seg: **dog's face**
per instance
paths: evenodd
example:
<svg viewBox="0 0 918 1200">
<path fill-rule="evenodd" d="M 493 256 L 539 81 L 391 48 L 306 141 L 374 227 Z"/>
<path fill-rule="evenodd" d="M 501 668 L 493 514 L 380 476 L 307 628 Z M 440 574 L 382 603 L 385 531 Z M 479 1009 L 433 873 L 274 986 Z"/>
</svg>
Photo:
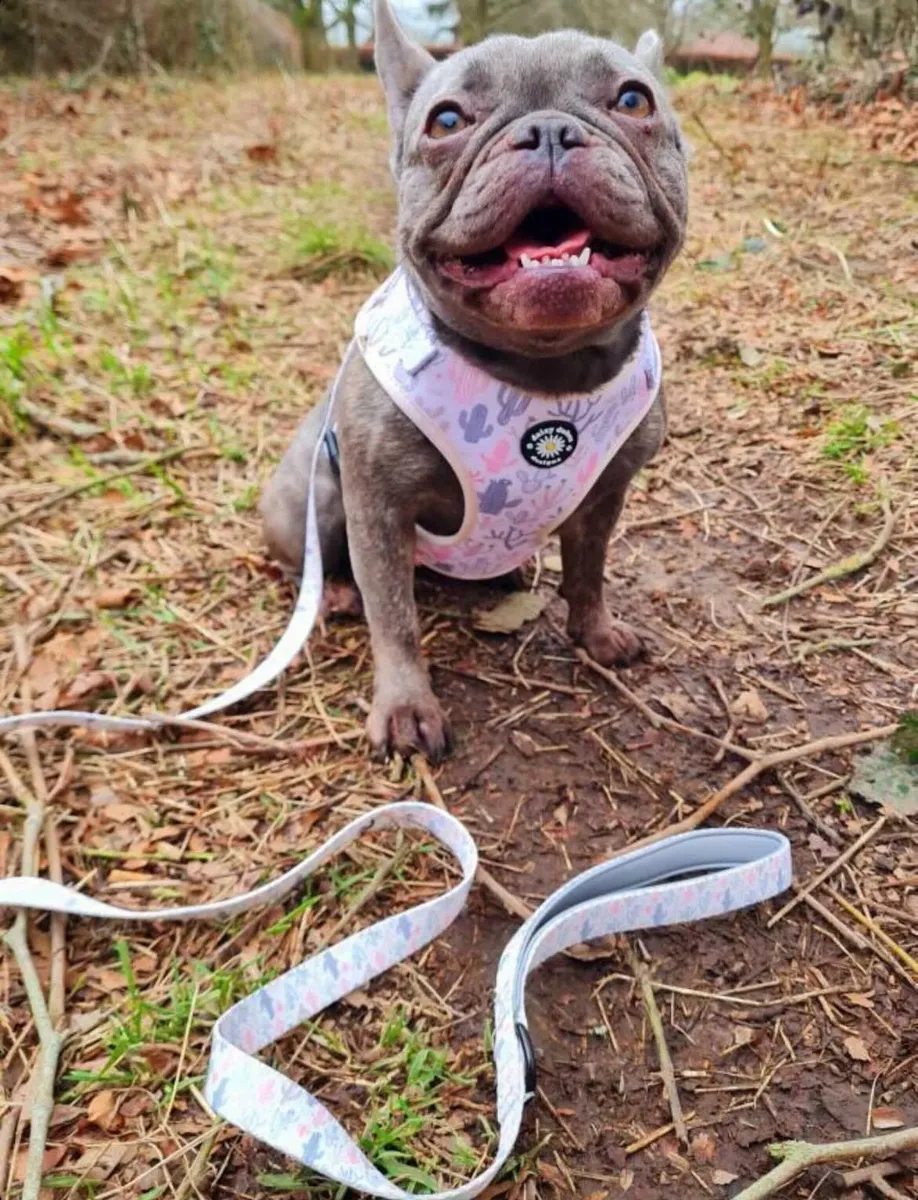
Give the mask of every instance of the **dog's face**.
<svg viewBox="0 0 918 1200">
<path fill-rule="evenodd" d="M 656 35 L 644 35 L 634 55 L 608 41 L 568 31 L 535 38 L 495 37 L 437 63 L 405 37 L 393 17 L 387 0 L 376 0 L 376 61 L 387 95 L 394 140 L 392 163 L 399 190 L 399 240 L 401 255 L 433 311 L 451 328 L 491 347 L 535 357 L 564 353 L 599 342 L 643 305 L 682 245 L 687 207 L 685 156 L 677 121 L 658 79 L 660 48 Z"/>
</svg>

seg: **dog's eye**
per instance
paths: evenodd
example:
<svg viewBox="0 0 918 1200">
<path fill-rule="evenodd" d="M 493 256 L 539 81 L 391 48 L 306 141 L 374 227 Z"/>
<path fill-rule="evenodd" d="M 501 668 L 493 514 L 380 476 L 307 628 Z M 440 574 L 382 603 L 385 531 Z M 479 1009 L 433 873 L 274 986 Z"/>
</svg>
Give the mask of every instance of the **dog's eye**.
<svg viewBox="0 0 918 1200">
<path fill-rule="evenodd" d="M 621 91 L 614 105 L 615 111 L 627 116 L 640 119 L 650 116 L 653 111 L 652 101 L 647 93 L 633 85 L 626 85 Z"/>
<path fill-rule="evenodd" d="M 436 111 L 431 117 L 428 124 L 428 136 L 434 139 L 442 139 L 453 135 L 468 127 L 469 121 L 458 108 L 449 106 Z"/>
</svg>

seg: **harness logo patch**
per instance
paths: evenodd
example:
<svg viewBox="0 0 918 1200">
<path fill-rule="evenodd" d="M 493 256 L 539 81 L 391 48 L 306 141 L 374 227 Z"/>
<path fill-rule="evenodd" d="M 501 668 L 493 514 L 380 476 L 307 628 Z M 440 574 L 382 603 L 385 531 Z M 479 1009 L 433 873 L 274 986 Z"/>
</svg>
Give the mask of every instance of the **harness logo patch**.
<svg viewBox="0 0 918 1200">
<path fill-rule="evenodd" d="M 543 469 L 554 468 L 566 462 L 574 452 L 578 442 L 578 433 L 575 425 L 570 422 L 562 420 L 551 420 L 538 423 L 526 431 L 520 443 L 520 450 L 525 461 L 534 467 Z"/>
</svg>

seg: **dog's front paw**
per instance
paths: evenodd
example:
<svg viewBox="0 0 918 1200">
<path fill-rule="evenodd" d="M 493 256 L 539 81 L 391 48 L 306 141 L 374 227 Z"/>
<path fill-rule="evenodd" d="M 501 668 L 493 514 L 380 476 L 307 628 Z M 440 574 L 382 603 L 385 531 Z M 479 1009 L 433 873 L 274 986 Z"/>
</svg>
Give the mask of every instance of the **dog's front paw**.
<svg viewBox="0 0 918 1200">
<path fill-rule="evenodd" d="M 629 665 L 644 654 L 645 648 L 642 640 L 628 624 L 613 620 L 604 608 L 595 614 L 577 632 L 571 631 L 575 641 L 582 646 L 594 661 L 605 667 L 623 667 Z"/>
<path fill-rule="evenodd" d="M 448 722 L 438 700 L 426 680 L 411 687 L 404 687 L 391 692 L 377 692 L 367 723 L 367 732 L 375 757 L 385 759 L 394 751 L 406 756 L 421 751 L 430 762 L 438 763 L 451 749 L 451 735 Z"/>
</svg>

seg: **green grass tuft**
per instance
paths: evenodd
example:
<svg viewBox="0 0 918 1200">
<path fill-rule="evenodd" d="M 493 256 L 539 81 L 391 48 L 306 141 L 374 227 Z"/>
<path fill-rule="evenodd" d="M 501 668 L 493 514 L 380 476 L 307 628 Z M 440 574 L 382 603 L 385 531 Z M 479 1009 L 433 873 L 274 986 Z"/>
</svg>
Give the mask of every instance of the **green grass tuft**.
<svg viewBox="0 0 918 1200">
<path fill-rule="evenodd" d="M 289 237 L 289 257 L 292 261 L 291 272 L 297 278 L 319 281 L 332 275 L 365 272 L 381 277 L 393 269 L 396 260 L 390 248 L 367 231 L 356 227 L 346 227 L 328 223 L 301 222 Z"/>
</svg>

